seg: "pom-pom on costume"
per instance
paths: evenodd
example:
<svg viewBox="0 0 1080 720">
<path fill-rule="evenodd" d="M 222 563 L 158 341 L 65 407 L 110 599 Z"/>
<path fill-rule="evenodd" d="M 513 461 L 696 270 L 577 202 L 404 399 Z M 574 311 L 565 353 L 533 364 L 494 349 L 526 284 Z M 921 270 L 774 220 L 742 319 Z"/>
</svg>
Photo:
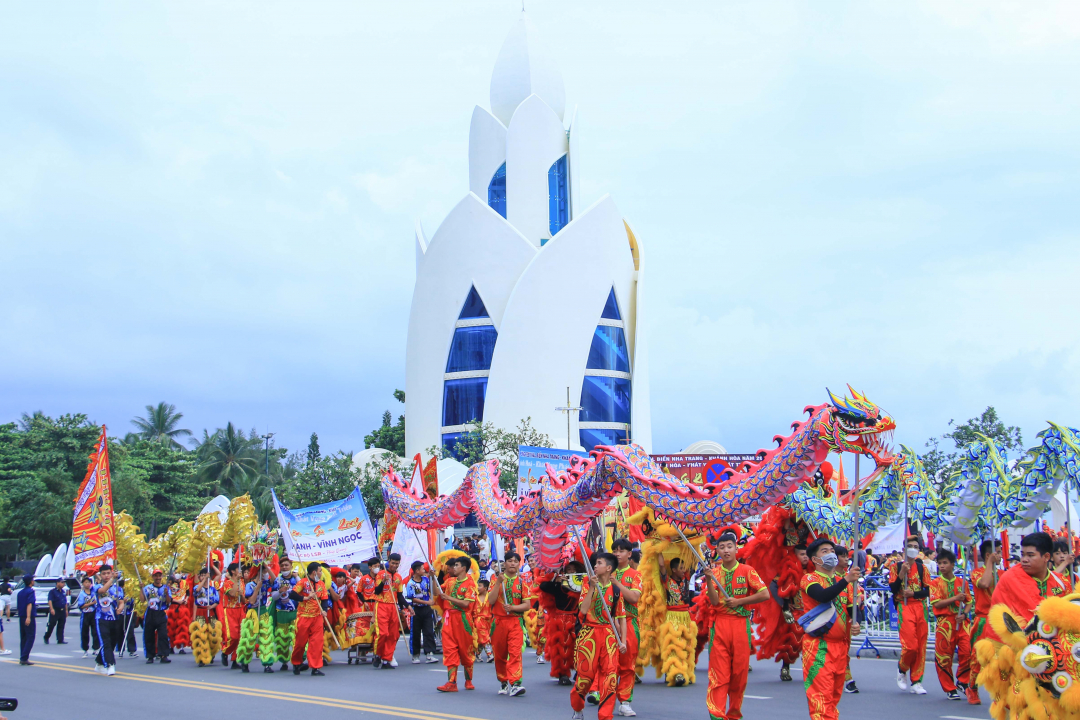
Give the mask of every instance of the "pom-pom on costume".
<svg viewBox="0 0 1080 720">
<path fill-rule="evenodd" d="M 539 584 L 539 605 L 545 616 L 545 656 L 550 664 L 549 675 L 565 685 L 570 683 L 570 678 L 573 672 L 574 650 L 577 635 L 576 628 L 581 586 L 556 582 L 553 575 L 545 575 Z"/>
<path fill-rule="evenodd" d="M 222 629 L 215 610 L 220 600 L 218 589 L 209 581 L 205 586 L 196 585 L 193 589 L 191 595 L 194 607 L 193 613 L 194 619 L 189 628 L 192 644 L 193 653 L 199 666 L 210 665 L 222 647 Z"/>
<path fill-rule="evenodd" d="M 191 623 L 191 610 L 187 603 L 190 596 L 190 584 L 186 581 L 172 583 L 172 602 L 167 612 L 167 631 L 173 651 L 192 646 L 189 627 Z"/>
</svg>

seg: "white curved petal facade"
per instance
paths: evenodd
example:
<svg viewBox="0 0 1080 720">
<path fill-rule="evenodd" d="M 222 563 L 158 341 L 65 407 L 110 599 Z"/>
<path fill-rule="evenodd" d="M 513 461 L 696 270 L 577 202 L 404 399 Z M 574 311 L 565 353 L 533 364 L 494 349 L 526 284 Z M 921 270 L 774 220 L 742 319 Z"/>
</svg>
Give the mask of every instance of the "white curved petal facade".
<svg viewBox="0 0 1080 720">
<path fill-rule="evenodd" d="M 584 211 L 577 212 L 577 114 L 575 109 L 569 130 L 563 125 L 564 93 L 558 69 L 538 44 L 535 31 L 524 15 L 505 41 L 491 79 L 491 111 L 475 108 L 470 126 L 469 192 L 429 239 L 416 229 L 417 273 L 408 329 L 406 368 L 406 447 L 408 456 L 438 444 L 451 451 L 476 420 L 511 430 L 527 417 L 558 446 L 580 449 L 632 439 L 651 450 L 651 428 L 646 345 L 641 325 L 643 262 L 642 245 L 608 195 Z M 569 434 L 566 414 L 555 409 L 566 405 L 568 387 L 571 405 Z"/>
</svg>

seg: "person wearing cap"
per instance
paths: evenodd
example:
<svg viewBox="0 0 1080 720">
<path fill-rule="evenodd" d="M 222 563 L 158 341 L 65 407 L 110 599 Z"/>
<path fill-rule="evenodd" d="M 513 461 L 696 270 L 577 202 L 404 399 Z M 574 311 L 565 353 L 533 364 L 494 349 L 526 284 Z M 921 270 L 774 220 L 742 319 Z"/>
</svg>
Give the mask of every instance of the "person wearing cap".
<svg viewBox="0 0 1080 720">
<path fill-rule="evenodd" d="M 48 592 L 48 604 L 49 616 L 46 631 L 43 637 L 45 644 L 49 644 L 54 628 L 57 634 L 57 644 L 67 644 L 64 638 L 64 630 L 68 613 L 68 590 L 64 578 L 58 578 L 55 582 L 55 587 Z"/>
<path fill-rule="evenodd" d="M 755 570 L 747 564 L 740 564 L 737 558 L 738 544 L 742 531 L 738 525 L 721 529 L 715 545 L 721 560 L 720 564 L 705 573 L 707 600 L 714 609 L 709 645 L 708 689 L 706 699 L 711 720 L 738 720 L 742 718 L 741 707 L 747 682 L 751 651 L 751 605 L 763 602 L 769 598 L 769 591 Z"/>
<path fill-rule="evenodd" d="M 318 562 L 310 562 L 307 567 L 307 576 L 299 581 L 289 593 L 289 597 L 297 603 L 296 632 L 291 660 L 294 675 L 298 675 L 306 668 L 310 667 L 312 676 L 323 676 L 321 669 L 323 663 L 324 617 L 323 613 L 329 598 L 329 594 L 321 577 L 322 568 Z M 307 663 L 303 662 L 305 646 L 307 650 Z"/>
<path fill-rule="evenodd" d="M 97 599 L 97 605 L 95 609 L 95 628 L 99 644 L 99 649 L 95 671 L 111 676 L 115 674 L 115 654 L 114 649 L 118 641 L 123 638 L 124 630 L 121 619 L 125 605 L 124 591 L 116 584 L 114 571 L 111 565 L 105 564 L 98 571 L 99 582 L 92 585 L 91 592 Z"/>
<path fill-rule="evenodd" d="M 805 631 L 802 640 L 802 662 L 804 683 L 811 720 L 839 720 L 838 706 L 843 694 L 851 634 L 858 633 L 858 623 L 853 621 L 847 599 L 847 587 L 858 582 L 861 572 L 856 564 L 851 564 L 843 577 L 837 576 L 836 571 L 839 562 L 833 541 L 820 536 L 807 547 L 807 554 L 814 566 L 814 570 L 803 577 L 800 587 L 804 612 L 799 621 Z"/>
<path fill-rule="evenodd" d="M 159 658 L 161 663 L 169 663 L 170 644 L 167 631 L 168 625 L 167 611 L 172 601 L 171 590 L 164 583 L 163 569 L 155 568 L 151 570 L 152 583 L 143 588 L 143 595 L 146 600 L 146 610 L 143 620 L 144 637 L 143 641 L 147 664 L 153 664 L 155 657 Z"/>
<path fill-rule="evenodd" d="M 35 576 L 28 574 L 23 577 L 24 587 L 17 595 L 16 602 L 19 621 L 21 649 L 20 656 L 20 665 L 33 665 L 29 658 L 36 636 L 36 593 L 33 588 Z"/>
</svg>

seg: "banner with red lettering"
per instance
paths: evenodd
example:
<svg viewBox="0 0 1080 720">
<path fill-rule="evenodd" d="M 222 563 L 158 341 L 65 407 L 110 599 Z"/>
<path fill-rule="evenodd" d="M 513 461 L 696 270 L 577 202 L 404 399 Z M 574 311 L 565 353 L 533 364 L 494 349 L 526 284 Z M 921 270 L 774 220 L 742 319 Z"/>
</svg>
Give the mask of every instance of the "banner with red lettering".
<svg viewBox="0 0 1080 720">
<path fill-rule="evenodd" d="M 116 557 L 111 486 L 106 429 L 103 425 L 96 451 L 90 458 L 86 474 L 75 499 L 73 519 L 72 542 L 75 553 L 75 569 L 79 571 L 95 572 L 99 566 L 107 561 L 115 562 Z"/>
</svg>

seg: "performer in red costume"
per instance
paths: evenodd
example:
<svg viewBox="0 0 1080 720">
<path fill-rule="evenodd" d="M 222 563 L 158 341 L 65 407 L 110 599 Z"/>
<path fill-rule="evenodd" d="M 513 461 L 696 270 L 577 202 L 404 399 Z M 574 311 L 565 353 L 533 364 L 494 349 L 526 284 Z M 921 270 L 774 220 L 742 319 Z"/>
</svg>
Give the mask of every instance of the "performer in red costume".
<svg viewBox="0 0 1080 720">
<path fill-rule="evenodd" d="M 926 617 L 926 603 L 930 593 L 930 575 L 919 556 L 921 552 L 921 541 L 916 534 L 906 539 L 905 560 L 901 563 L 894 560 L 888 567 L 890 587 L 899 616 L 901 655 L 898 665 L 897 685 L 901 690 L 921 695 L 927 692 L 921 682 L 924 673 L 929 629 Z"/>
<path fill-rule="evenodd" d="M 737 543 L 741 536 L 741 528 L 734 526 L 721 530 L 715 545 L 722 561 L 706 574 L 708 602 L 713 606 L 709 660 L 707 706 L 711 720 L 738 720 L 742 718 L 741 708 L 749 671 L 751 624 L 751 611 L 748 606 L 766 601 L 770 593 L 753 568 L 737 561 Z"/>
<path fill-rule="evenodd" d="M 170 582 L 171 596 L 171 604 L 167 611 L 168 635 L 172 649 L 179 654 L 183 654 L 186 648 L 191 646 L 189 627 L 191 623 L 191 610 L 189 606 L 189 601 L 191 584 L 187 579 L 179 580 L 175 579 Z"/>
<path fill-rule="evenodd" d="M 398 553 L 390 553 L 385 570 L 381 568 L 381 563 L 377 557 L 368 561 L 369 567 L 375 568 L 373 594 L 376 601 L 376 608 L 378 628 L 378 642 L 372 667 L 390 669 L 398 666 L 394 653 L 401 631 L 401 623 L 398 611 L 399 605 L 404 605 L 401 576 L 397 572 L 401 558 Z"/>
<path fill-rule="evenodd" d="M 615 706 L 619 653 L 626 650 L 625 642 L 618 641 L 612 627 L 614 622 L 619 638 L 626 638 L 625 612 L 620 593 L 610 580 L 617 563 L 616 557 L 604 551 L 593 554 L 592 561 L 597 582 L 593 584 L 586 579 L 583 583 L 580 608 L 581 628 L 576 642 L 575 655 L 577 677 L 570 695 L 573 711 L 572 720 L 582 720 L 586 696 L 595 684 L 599 697 L 598 720 L 611 720 Z"/>
<path fill-rule="evenodd" d="M 1001 559 L 1000 550 L 1000 541 L 986 540 L 979 545 L 979 551 L 983 566 L 973 570 L 971 574 L 975 608 L 975 614 L 971 625 L 969 645 L 974 650 L 975 645 L 983 635 L 988 625 L 988 614 L 991 607 L 991 597 L 1001 574 L 997 567 Z M 977 679 L 982 668 L 973 650 L 970 654 L 969 684 L 966 691 L 968 704 L 977 705 L 981 704 L 977 686 Z"/>
<path fill-rule="evenodd" d="M 224 642 L 221 659 L 222 665 L 229 666 L 230 655 L 232 660 L 231 669 L 240 669 L 236 654 L 240 638 L 241 625 L 245 612 L 243 594 L 246 583 L 242 579 L 239 562 L 228 565 L 226 579 L 222 582 L 220 596 L 221 594 L 220 618 L 223 626 Z"/>
<path fill-rule="evenodd" d="M 498 693 L 513 697 L 525 694 L 525 687 L 521 684 L 523 635 L 521 622 L 523 613 L 531 607 L 532 599 L 525 582 L 518 573 L 522 558 L 515 552 L 508 552 L 504 557 L 502 568 L 496 571 L 487 600 L 494 618 L 491 642 L 497 676 L 501 686 Z"/>
<path fill-rule="evenodd" d="M 1063 578 L 1051 570 L 1051 558 L 1053 550 L 1053 541 L 1047 533 L 1037 532 L 1024 536 L 1021 540 L 1021 560 L 1002 574 L 992 596 L 991 605 L 1004 604 L 1015 620 L 1023 627 L 1029 623 L 1039 603 L 1048 597 L 1068 594 L 1068 586 Z M 991 626 L 986 625 L 984 637 L 1000 641 Z"/>
<path fill-rule="evenodd" d="M 857 623 L 852 624 L 849 633 L 849 624 L 852 620 L 846 590 L 849 585 L 857 583 L 861 572 L 854 562 L 842 578 L 834 574 L 838 563 L 834 544 L 827 538 L 822 537 L 812 542 L 807 551 L 814 565 L 814 571 L 804 576 L 801 585 L 807 630 L 802 639 L 802 666 L 810 720 L 839 720 L 838 705 L 842 698 L 851 635 L 859 632 Z"/>
<path fill-rule="evenodd" d="M 619 590 L 626 614 L 626 633 L 623 639 L 626 649 L 619 654 L 617 689 L 618 710 L 620 715 L 629 717 L 637 716 L 631 705 L 636 676 L 636 664 L 639 647 L 640 635 L 637 604 L 640 599 L 643 585 L 642 575 L 630 565 L 634 548 L 631 542 L 623 537 L 612 542 L 613 553 L 618 564 L 612 576 L 612 582 Z"/>
<path fill-rule="evenodd" d="M 970 639 L 965 610 L 970 598 L 967 592 L 965 581 L 954 576 L 956 556 L 948 549 L 940 549 L 937 554 L 939 576 L 931 581 L 929 600 L 936 618 L 935 643 L 935 664 L 940 685 L 950 700 L 961 700 L 958 689 L 965 691 L 969 680 L 970 656 Z M 955 681 L 952 670 L 952 658 L 958 652 L 958 666 Z"/>
<path fill-rule="evenodd" d="M 554 577 L 542 580 L 539 585 L 539 604 L 546 614 L 545 627 L 546 634 L 545 649 L 546 658 L 550 663 L 550 676 L 557 679 L 560 685 L 568 686 L 572 684 L 571 677 L 573 672 L 574 650 L 577 635 L 576 628 L 580 597 L 580 585 L 576 581 L 584 571 L 584 567 L 576 561 L 571 561 L 564 566 L 562 573 Z"/>
<path fill-rule="evenodd" d="M 477 596 L 476 584 L 469 572 L 472 562 L 468 556 L 452 557 L 444 566 L 448 576 L 441 587 L 435 584 L 443 615 L 442 639 L 443 643 L 443 662 L 448 672 L 448 681 L 437 689 L 441 692 L 457 692 L 457 673 L 459 664 L 464 668 L 466 690 L 473 690 L 472 673 L 476 639 L 474 627 L 474 606 Z"/>
<path fill-rule="evenodd" d="M 290 599 L 297 603 L 296 632 L 291 660 L 294 675 L 299 675 L 305 668 L 310 667 L 312 676 L 322 676 L 324 632 L 324 608 L 329 596 L 324 583 L 321 578 L 321 566 L 315 561 L 307 566 L 307 576 L 296 584 L 289 593 Z M 307 650 L 307 663 L 303 662 L 305 646 Z"/>
</svg>

